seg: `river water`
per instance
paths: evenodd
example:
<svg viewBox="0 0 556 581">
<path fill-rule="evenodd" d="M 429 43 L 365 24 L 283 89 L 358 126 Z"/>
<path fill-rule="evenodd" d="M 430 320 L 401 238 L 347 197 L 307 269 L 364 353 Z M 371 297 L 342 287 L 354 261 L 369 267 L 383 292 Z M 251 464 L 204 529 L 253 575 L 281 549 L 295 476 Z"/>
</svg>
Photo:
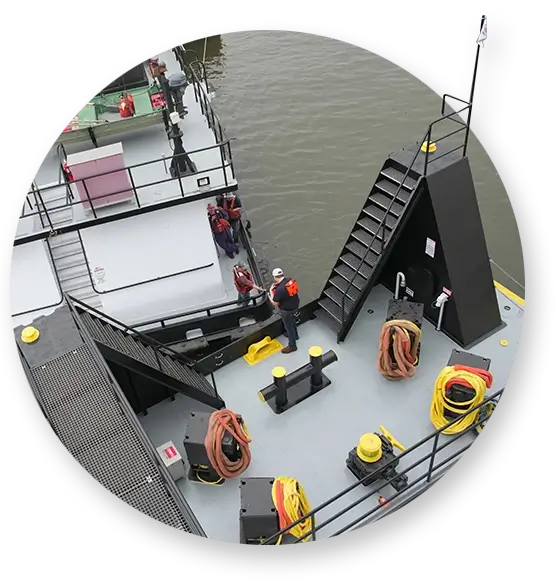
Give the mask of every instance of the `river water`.
<svg viewBox="0 0 556 581">
<path fill-rule="evenodd" d="M 254 239 L 263 243 L 266 255 L 272 266 L 279 266 L 301 283 L 303 303 L 317 298 L 365 200 L 388 154 L 420 140 L 430 122 L 440 116 L 440 98 L 419 80 L 390 62 L 368 51 L 331 39 L 300 33 L 264 31 L 229 34 L 188 44 L 206 59 L 209 79 L 216 88 L 215 106 L 229 137 L 233 137 L 232 149 L 242 197 L 252 222 Z M 471 137 L 468 153 L 473 173 L 490 256 L 498 266 L 492 266 L 495 278 L 523 297 L 524 271 L 520 240 L 512 208 L 505 190 L 489 157 L 475 138 Z"/>
</svg>

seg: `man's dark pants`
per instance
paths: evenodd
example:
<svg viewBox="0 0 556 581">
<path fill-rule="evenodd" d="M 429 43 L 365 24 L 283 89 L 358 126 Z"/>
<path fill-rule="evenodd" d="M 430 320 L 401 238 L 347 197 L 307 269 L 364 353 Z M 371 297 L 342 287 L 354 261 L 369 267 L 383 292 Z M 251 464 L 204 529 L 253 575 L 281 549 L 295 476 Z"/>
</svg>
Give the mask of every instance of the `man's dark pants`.
<svg viewBox="0 0 556 581">
<path fill-rule="evenodd" d="M 280 315 L 282 318 L 286 333 L 288 337 L 289 347 L 296 348 L 296 340 L 299 339 L 295 317 L 295 311 L 288 311 L 280 310 Z"/>
</svg>

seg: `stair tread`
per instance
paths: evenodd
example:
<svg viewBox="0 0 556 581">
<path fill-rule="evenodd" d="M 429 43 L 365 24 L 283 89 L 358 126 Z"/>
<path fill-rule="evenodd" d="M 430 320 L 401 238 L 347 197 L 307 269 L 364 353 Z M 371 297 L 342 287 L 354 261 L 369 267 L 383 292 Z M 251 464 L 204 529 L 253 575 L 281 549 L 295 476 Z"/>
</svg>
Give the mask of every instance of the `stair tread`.
<svg viewBox="0 0 556 581">
<path fill-rule="evenodd" d="M 376 263 L 378 255 L 380 251 L 369 250 L 367 247 L 360 243 L 353 240 L 347 244 L 346 243 L 346 248 L 360 260 L 363 258 L 367 264 L 374 266 Z"/>
<path fill-rule="evenodd" d="M 325 310 L 321 308 L 315 309 L 315 316 L 336 333 L 340 331 L 342 325 Z"/>
<path fill-rule="evenodd" d="M 389 213 L 387 214 L 385 210 L 375 204 L 368 204 L 363 210 L 364 214 L 374 221 L 379 225 L 383 222 L 385 215 L 386 217 L 385 225 L 386 224 L 386 229 L 393 230 L 397 223 L 397 218 Z"/>
<path fill-rule="evenodd" d="M 205 377 L 189 367 L 170 352 L 163 352 L 147 342 L 142 341 L 140 337 L 124 331 L 84 311 L 80 316 L 93 337 L 97 341 L 115 349 L 121 353 L 156 370 L 160 371 L 166 375 L 192 388 L 203 392 L 213 397 L 217 397 L 214 388 Z"/>
<path fill-rule="evenodd" d="M 383 175 L 387 177 L 393 181 L 399 184 L 404 177 L 405 173 L 397 169 L 392 166 L 389 166 L 381 171 L 381 175 Z M 416 180 L 408 175 L 404 182 L 404 188 L 411 190 L 413 190 L 416 184 Z"/>
<path fill-rule="evenodd" d="M 397 194 L 397 199 L 402 201 L 403 203 L 407 203 L 411 195 L 411 192 L 402 187 L 398 193 L 399 186 L 387 180 L 379 180 L 375 185 L 375 187 L 384 192 L 386 192 L 389 197 L 394 198 Z"/>
<path fill-rule="evenodd" d="M 356 288 L 354 284 L 350 285 L 350 281 L 339 275 L 331 277 L 329 282 L 336 287 L 343 293 L 348 293 L 348 297 L 353 301 L 356 301 L 360 295 L 360 289 Z"/>
<path fill-rule="evenodd" d="M 375 239 L 374 235 L 370 234 L 364 230 L 357 229 L 353 231 L 351 235 L 354 241 L 361 245 L 365 247 L 365 251 L 368 248 L 372 240 L 371 251 L 378 255 L 382 252 L 382 243 L 378 236 Z"/>
<path fill-rule="evenodd" d="M 382 240 L 382 234 L 383 236 L 382 227 L 377 222 L 366 216 L 365 216 L 358 220 L 357 224 L 352 233 L 352 236 L 363 244 L 368 246 L 374 237 L 376 241 Z M 385 240 L 388 239 L 389 230 L 385 228 Z"/>
<path fill-rule="evenodd" d="M 393 214 L 397 218 L 399 218 L 403 212 L 405 206 L 396 201 L 392 202 L 392 198 L 380 192 L 376 192 L 371 194 L 369 198 L 371 202 L 388 211 L 388 213 Z"/>
<path fill-rule="evenodd" d="M 342 309 L 330 298 L 326 297 L 318 301 L 318 305 L 322 307 L 327 313 L 337 321 L 339 325 L 341 325 L 342 319 Z"/>
<path fill-rule="evenodd" d="M 349 283 L 353 280 L 353 287 L 360 291 L 364 288 L 366 283 L 366 279 L 358 274 L 353 279 L 354 270 L 346 264 L 342 262 L 333 270 Z"/>
<path fill-rule="evenodd" d="M 346 296 L 345 301 L 343 300 L 345 295 L 339 290 L 334 286 L 331 285 L 325 288 L 324 293 L 327 297 L 333 300 L 340 308 L 344 307 L 346 313 L 350 312 L 354 306 L 354 302 L 349 296 Z"/>
<path fill-rule="evenodd" d="M 352 254 L 348 252 L 340 257 L 341 260 L 350 266 L 355 273 L 359 269 L 358 274 L 362 276 L 367 279 L 371 276 L 372 272 L 372 267 L 365 262 L 361 263 L 361 259 Z"/>
</svg>

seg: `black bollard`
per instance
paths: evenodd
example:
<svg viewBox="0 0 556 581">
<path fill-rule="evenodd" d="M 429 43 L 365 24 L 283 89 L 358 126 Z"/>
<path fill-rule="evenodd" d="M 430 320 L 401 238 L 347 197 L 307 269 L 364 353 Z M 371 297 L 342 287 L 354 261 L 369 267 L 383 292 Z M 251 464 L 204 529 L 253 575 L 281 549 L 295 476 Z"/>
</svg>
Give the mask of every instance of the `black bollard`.
<svg viewBox="0 0 556 581">
<path fill-rule="evenodd" d="M 317 389 L 321 387 L 323 383 L 323 376 L 322 371 L 323 363 L 322 358 L 323 352 L 322 347 L 314 346 L 309 349 L 310 363 L 313 368 L 313 372 L 311 376 L 310 383 L 312 389 Z"/>
<path fill-rule="evenodd" d="M 274 380 L 274 385 L 276 389 L 276 393 L 275 400 L 276 407 L 282 409 L 286 407 L 288 403 L 287 393 L 286 370 L 284 367 L 279 366 L 272 369 L 272 373 Z"/>
<path fill-rule="evenodd" d="M 323 354 L 322 347 L 314 346 L 309 351 L 310 362 L 287 375 L 284 367 L 275 367 L 272 371 L 274 381 L 258 392 L 259 397 L 263 403 L 267 403 L 274 413 L 280 414 L 330 385 L 331 381 L 323 372 L 323 368 L 337 361 L 337 354 L 331 350 Z"/>
</svg>

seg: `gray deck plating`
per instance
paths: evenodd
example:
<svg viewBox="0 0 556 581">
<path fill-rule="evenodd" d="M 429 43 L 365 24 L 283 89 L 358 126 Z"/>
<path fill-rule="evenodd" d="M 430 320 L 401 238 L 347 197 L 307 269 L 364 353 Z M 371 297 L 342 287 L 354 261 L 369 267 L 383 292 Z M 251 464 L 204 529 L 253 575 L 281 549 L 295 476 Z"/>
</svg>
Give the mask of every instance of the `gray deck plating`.
<svg viewBox="0 0 556 581">
<path fill-rule="evenodd" d="M 312 506 L 316 507 L 355 481 L 345 466 L 345 458 L 363 433 L 378 430 L 381 423 L 408 448 L 435 430 L 428 417 L 435 379 L 448 360 L 455 344 L 426 321 L 423 325 L 421 360 L 416 376 L 412 379 L 393 383 L 381 377 L 376 369 L 378 339 L 391 295 L 383 286 L 373 290 L 345 343 L 337 345 L 335 335 L 317 320 L 301 325 L 298 352 L 288 356 L 277 354 L 250 368 L 243 360 L 237 360 L 215 374 L 218 388 L 228 407 L 243 415 L 253 439 L 252 450 L 253 460 L 245 476 L 289 476 L 297 478 L 305 489 Z M 326 373 L 333 383 L 330 387 L 278 417 L 257 397 L 257 390 L 270 383 L 272 366 L 284 365 L 289 373 L 308 361 L 308 349 L 313 345 L 335 350 L 339 361 L 327 368 Z M 221 486 L 208 486 L 180 480 L 178 485 L 210 538 L 238 543 L 239 482 L 230 480 Z M 494 376 L 493 392 L 506 384 L 519 339 L 523 310 L 497 291 L 502 317 L 508 326 L 472 348 L 472 352 L 492 359 L 491 370 Z M 183 439 L 187 411 L 203 409 L 200 405 L 182 397 L 156 405 L 141 422 L 156 447 L 171 439 L 183 454 Z M 376 505 L 377 497 L 372 497 L 322 529 L 318 536 L 329 536 Z M 317 525 L 369 491 L 359 487 L 318 515 Z M 407 468 L 433 446 L 428 444 L 404 458 L 399 468 Z M 473 436 L 467 435 L 437 457 L 439 462 L 473 440 Z M 410 480 L 426 471 L 426 466 L 421 466 L 409 473 Z M 510 341 L 508 346 L 499 345 L 502 338 Z M 441 436 L 441 443 L 451 438 Z"/>
</svg>

